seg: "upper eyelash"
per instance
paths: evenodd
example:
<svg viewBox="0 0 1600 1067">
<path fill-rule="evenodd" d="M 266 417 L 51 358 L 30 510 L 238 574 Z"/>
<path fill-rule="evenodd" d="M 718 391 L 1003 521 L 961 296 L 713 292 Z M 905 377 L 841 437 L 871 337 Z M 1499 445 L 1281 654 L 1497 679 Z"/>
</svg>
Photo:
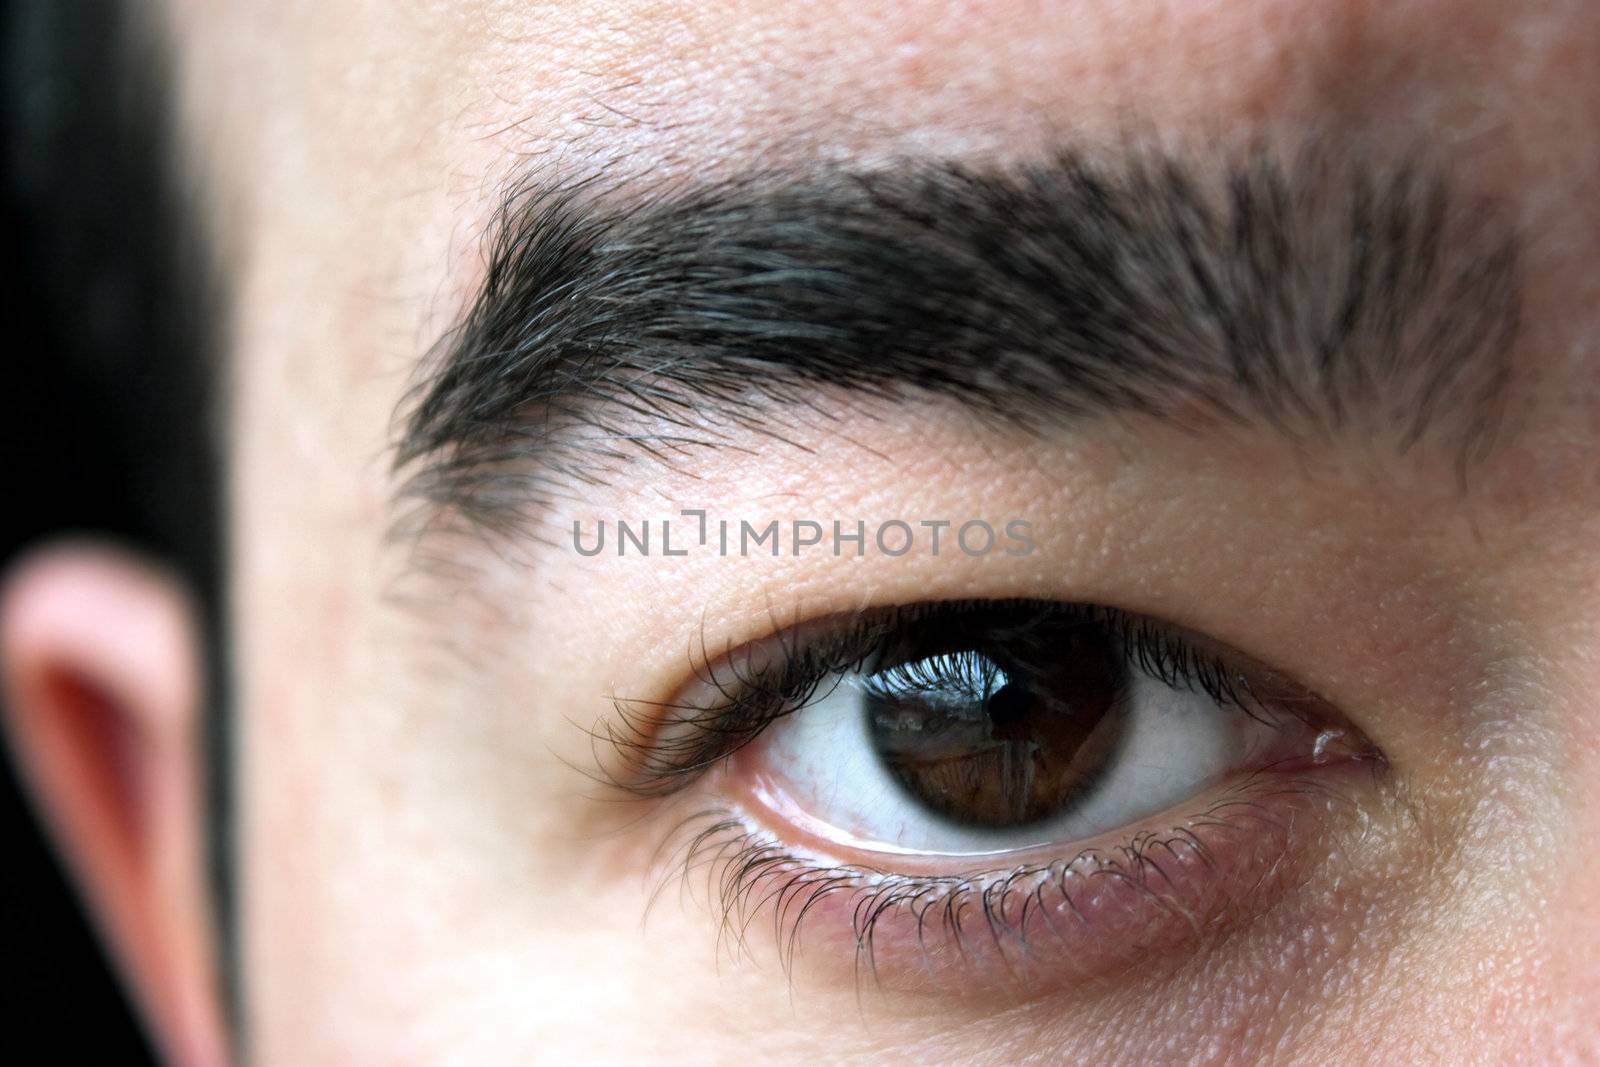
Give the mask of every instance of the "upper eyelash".
<svg viewBox="0 0 1600 1067">
<path fill-rule="evenodd" d="M 620 698 L 615 701 L 616 721 L 604 723 L 597 736 L 613 748 L 628 767 L 603 772 L 603 778 L 633 794 L 645 797 L 664 797 L 688 786 L 697 775 L 727 758 L 780 717 L 816 700 L 818 688 L 831 676 L 864 662 L 895 626 L 883 612 L 854 615 L 841 628 L 825 630 L 820 640 L 802 644 L 798 632 L 780 630 L 775 637 L 780 651 L 777 661 L 743 676 L 734 650 L 714 664 L 704 645 L 694 663 L 694 676 L 723 699 L 713 707 Z M 667 718 L 688 732 L 680 738 L 662 738 L 660 730 Z M 734 676 L 730 680 L 715 674 L 719 665 Z M 753 646 L 746 644 L 747 659 Z"/>
<path fill-rule="evenodd" d="M 595 734 L 620 757 L 600 777 L 638 797 L 666 797 L 678 791 L 758 737 L 771 723 L 816 701 L 824 683 L 881 658 L 897 636 L 933 617 L 960 622 L 1033 608 L 1059 622 L 1062 615 L 1109 628 L 1117 644 L 1137 669 L 1169 686 L 1202 692 L 1218 703 L 1269 723 L 1278 710 L 1259 697 L 1246 674 L 1219 655 L 1205 652 L 1165 623 L 1102 605 L 1023 599 L 926 602 L 867 611 L 780 630 L 774 635 L 777 655 L 755 667 L 756 649 L 773 647 L 766 642 L 749 643 L 713 662 L 703 641 L 693 674 L 717 697 L 710 706 L 618 698 L 615 721 L 604 722 Z"/>
</svg>

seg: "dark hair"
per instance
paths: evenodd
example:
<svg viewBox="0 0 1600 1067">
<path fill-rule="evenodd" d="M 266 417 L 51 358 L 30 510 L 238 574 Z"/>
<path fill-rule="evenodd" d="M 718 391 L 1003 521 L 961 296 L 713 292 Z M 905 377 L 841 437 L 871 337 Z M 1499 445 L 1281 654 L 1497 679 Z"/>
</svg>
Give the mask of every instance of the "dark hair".
<svg viewBox="0 0 1600 1067">
<path fill-rule="evenodd" d="M 192 169 L 182 166 L 171 80 L 158 25 L 147 7 L 116 0 L 14 0 L 0 15 L 2 185 L 12 307 L 19 309 L 5 393 L 6 456 L 21 507 L 12 507 L 0 540 L 0 556 L 36 538 L 68 529 L 107 533 L 169 563 L 190 582 L 203 612 L 208 646 L 204 736 L 208 758 L 209 857 L 226 981 L 233 987 L 228 739 L 222 652 L 221 452 L 213 399 L 220 380 L 222 303 L 214 254 L 192 195 Z"/>
</svg>

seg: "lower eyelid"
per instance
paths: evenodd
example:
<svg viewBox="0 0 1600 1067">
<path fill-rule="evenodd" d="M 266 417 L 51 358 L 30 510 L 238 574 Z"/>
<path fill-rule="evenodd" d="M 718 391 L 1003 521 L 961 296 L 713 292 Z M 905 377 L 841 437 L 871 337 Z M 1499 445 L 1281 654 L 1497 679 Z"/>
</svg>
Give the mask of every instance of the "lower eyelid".
<svg viewBox="0 0 1600 1067">
<path fill-rule="evenodd" d="M 843 966 L 890 989 L 971 997 L 975 987 L 1016 992 L 1021 973 L 1029 996 L 1114 973 L 1143 958 L 1251 920 L 1296 883 L 1327 853 L 1335 822 L 1354 810 L 1353 795 L 1372 766 L 1353 761 L 1313 771 L 1248 775 L 1159 818 L 1052 855 L 1044 845 L 997 866 L 998 857 L 876 858 L 893 860 L 894 870 L 876 866 L 872 858 L 810 849 L 816 842 L 791 843 L 792 827 L 777 832 L 770 825 L 783 814 L 762 810 L 750 796 L 733 797 L 740 806 L 710 808 L 682 822 L 673 870 L 707 878 L 727 932 L 745 943 L 761 928 L 776 932 L 778 961 L 787 971 L 800 958 L 826 968 Z"/>
</svg>

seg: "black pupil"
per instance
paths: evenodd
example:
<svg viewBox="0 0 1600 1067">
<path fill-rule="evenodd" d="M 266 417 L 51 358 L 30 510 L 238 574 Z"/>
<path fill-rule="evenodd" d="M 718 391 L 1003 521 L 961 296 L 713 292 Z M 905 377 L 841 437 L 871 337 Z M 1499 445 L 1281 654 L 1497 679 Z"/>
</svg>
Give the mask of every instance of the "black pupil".
<svg viewBox="0 0 1600 1067">
<path fill-rule="evenodd" d="M 877 754 L 896 782 L 914 799 L 944 819 L 966 826 L 1000 829 L 1020 827 L 1050 819 L 1073 805 L 1095 782 L 1112 757 L 1121 732 L 1129 669 L 1122 652 L 1103 626 L 1079 619 L 1070 624 L 1021 626 L 983 635 L 963 635 L 962 646 L 910 658 L 871 676 L 865 687 L 869 730 Z"/>
</svg>

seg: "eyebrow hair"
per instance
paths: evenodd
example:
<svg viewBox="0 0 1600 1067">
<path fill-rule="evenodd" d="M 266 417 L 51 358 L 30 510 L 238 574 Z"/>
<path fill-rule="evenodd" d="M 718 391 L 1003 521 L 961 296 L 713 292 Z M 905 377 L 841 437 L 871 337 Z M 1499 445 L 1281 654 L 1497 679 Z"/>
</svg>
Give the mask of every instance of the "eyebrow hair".
<svg viewBox="0 0 1600 1067">
<path fill-rule="evenodd" d="M 487 248 L 485 277 L 464 318 L 437 346 L 405 406 L 396 457 L 406 497 L 479 530 L 514 532 L 527 517 L 644 456 L 670 463 L 743 429 L 782 436 L 782 412 L 815 405 L 821 389 L 887 398 L 944 397 L 988 420 L 1039 432 L 1117 413 L 1258 427 L 1296 445 L 1350 435 L 1406 452 L 1424 443 L 1448 450 L 1462 468 L 1488 453 L 1497 435 L 1520 312 L 1519 237 L 1492 202 L 1462 196 L 1420 154 L 1386 166 L 1354 153 L 1311 148 L 1286 157 L 1258 147 L 1217 163 L 1141 148 L 1104 161 L 1067 149 L 1011 166 L 910 159 L 866 170 L 812 169 L 756 174 L 637 196 L 589 182 L 522 185 L 508 194 Z"/>
</svg>

